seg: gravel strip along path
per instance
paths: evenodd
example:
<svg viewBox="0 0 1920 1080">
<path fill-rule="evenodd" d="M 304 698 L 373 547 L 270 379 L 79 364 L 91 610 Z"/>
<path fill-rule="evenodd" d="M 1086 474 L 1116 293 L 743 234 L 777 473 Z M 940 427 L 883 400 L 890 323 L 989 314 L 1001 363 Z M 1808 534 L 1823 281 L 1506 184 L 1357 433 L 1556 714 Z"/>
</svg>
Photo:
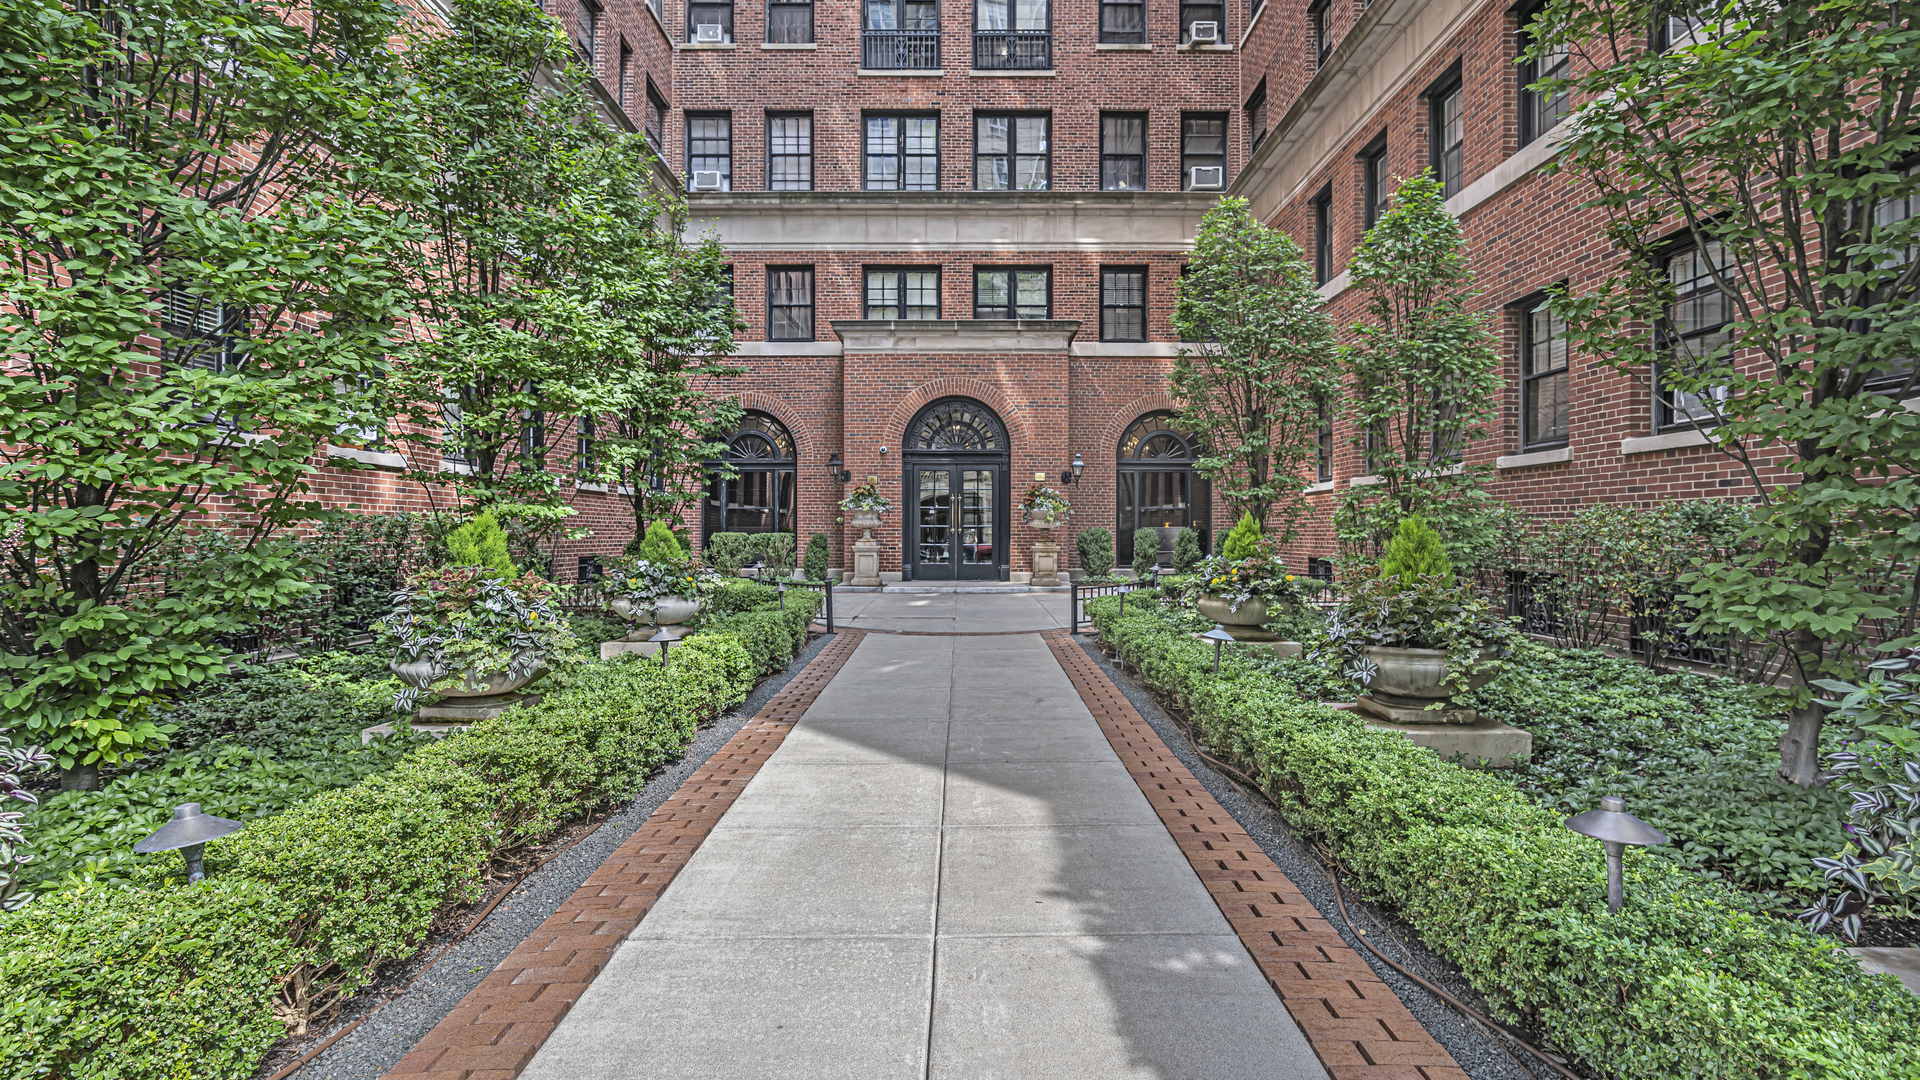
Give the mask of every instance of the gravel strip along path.
<svg viewBox="0 0 1920 1080">
<path fill-rule="evenodd" d="M 486 922 L 435 963 L 407 991 L 378 1009 L 364 1024 L 295 1073 L 292 1080 L 375 1080 L 394 1066 L 514 949 L 553 914 L 606 859 L 627 840 L 678 787 L 734 736 L 758 710 L 835 638 L 828 634 L 809 643 L 786 670 L 759 684 L 744 703 L 701 730 L 680 761 L 655 774 L 635 797 L 591 835 L 530 876 L 490 914 Z"/>
<path fill-rule="evenodd" d="M 1370 955 L 1341 921 L 1331 882 L 1317 858 L 1306 850 L 1271 805 L 1211 768 L 1195 754 L 1184 733 L 1144 689 L 1114 666 L 1089 637 L 1078 642 L 1187 768 L 1247 832 L 1397 996 L 1418 1021 L 1474 1080 L 1554 1080 L 1554 1074 L 1543 1065 L 1525 1061 L 1526 1055 Z M 1405 925 L 1382 915 L 1347 888 L 1347 908 L 1356 925 L 1367 931 L 1368 941 L 1416 973 L 1484 1011 L 1481 999 L 1453 967 L 1419 943 Z"/>
</svg>

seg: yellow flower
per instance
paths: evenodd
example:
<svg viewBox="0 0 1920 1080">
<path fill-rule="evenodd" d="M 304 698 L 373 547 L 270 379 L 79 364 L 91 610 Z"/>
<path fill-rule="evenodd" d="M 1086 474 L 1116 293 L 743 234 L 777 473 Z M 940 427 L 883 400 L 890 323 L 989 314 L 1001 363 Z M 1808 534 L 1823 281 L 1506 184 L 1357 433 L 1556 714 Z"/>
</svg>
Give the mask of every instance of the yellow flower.
<svg viewBox="0 0 1920 1080">
<path fill-rule="evenodd" d="M 1286 575 L 1285 580 L 1289 582 L 1294 580 L 1294 575 Z"/>
</svg>

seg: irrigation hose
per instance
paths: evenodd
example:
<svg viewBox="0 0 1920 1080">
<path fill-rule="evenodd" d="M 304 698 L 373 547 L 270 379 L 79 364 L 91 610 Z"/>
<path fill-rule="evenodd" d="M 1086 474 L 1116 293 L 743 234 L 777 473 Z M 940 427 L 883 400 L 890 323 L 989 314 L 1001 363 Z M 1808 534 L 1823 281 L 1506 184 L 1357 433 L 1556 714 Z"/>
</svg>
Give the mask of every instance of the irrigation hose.
<svg viewBox="0 0 1920 1080">
<path fill-rule="evenodd" d="M 489 901 L 471 921 L 438 949 L 399 990 L 377 1004 L 364 1015 L 345 1026 L 270 1076 L 267 1080 L 286 1080 L 335 1043 L 352 1032 L 386 1005 L 403 995 L 453 947 L 481 925 L 497 906 L 511 894 L 528 877 L 591 836 L 610 816 L 593 826 L 565 846 L 552 852 L 531 867 L 523 871 Z"/>
<path fill-rule="evenodd" d="M 1372 954 L 1401 975 L 1425 989 L 1471 1020 L 1511 1041 L 1560 1075 L 1576 1080 L 1582 1080 L 1577 1074 L 1505 1025 L 1485 1015 L 1446 990 L 1413 972 L 1375 947 L 1349 916 L 1335 862 L 1317 860 L 1327 874 L 1332 885 L 1339 913 L 1351 936 Z M 1279 807 L 1258 782 L 1244 772 L 1201 749 L 1186 725 L 1176 719 L 1175 723 L 1195 755 L 1215 769 L 1230 776 L 1278 811 Z"/>
</svg>

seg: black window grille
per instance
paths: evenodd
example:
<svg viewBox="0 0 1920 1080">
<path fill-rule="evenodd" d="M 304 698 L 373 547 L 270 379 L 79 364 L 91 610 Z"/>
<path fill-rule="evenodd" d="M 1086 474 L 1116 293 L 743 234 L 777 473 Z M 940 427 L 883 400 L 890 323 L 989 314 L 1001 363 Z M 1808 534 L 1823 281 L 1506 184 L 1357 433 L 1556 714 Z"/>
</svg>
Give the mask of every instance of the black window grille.
<svg viewBox="0 0 1920 1080">
<path fill-rule="evenodd" d="M 1101 272 L 1101 313 L 1100 336 L 1103 341 L 1146 341 L 1147 267 L 1102 267 Z"/>
<path fill-rule="evenodd" d="M 938 4 L 929 0 L 866 0 L 865 7 L 861 67 L 865 69 L 890 70 L 939 69 L 941 62 Z"/>
<path fill-rule="evenodd" d="M 1050 269 L 1046 268 L 975 268 L 974 319 L 1050 319 Z"/>
<path fill-rule="evenodd" d="M 973 68 L 980 70 L 1045 70 L 1051 68 L 1050 0 L 975 0 L 975 18 Z"/>
</svg>

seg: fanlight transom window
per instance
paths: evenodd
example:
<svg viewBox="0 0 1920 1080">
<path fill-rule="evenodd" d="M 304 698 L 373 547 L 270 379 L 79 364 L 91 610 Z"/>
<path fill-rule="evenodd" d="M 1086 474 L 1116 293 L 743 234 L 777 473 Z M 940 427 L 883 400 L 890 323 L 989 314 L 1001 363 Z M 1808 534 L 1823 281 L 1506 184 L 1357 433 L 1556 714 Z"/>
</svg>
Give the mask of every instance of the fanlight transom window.
<svg viewBox="0 0 1920 1080">
<path fill-rule="evenodd" d="M 993 412 L 978 403 L 964 399 L 949 399 L 935 403 L 919 415 L 908 434 L 907 450 L 961 452 L 1006 451 L 1008 442 L 1004 428 Z"/>
<path fill-rule="evenodd" d="M 748 412 L 743 418 L 739 429 L 729 437 L 725 456 L 728 461 L 790 462 L 796 459 L 793 438 L 786 428 L 775 419 L 764 414 Z"/>
<path fill-rule="evenodd" d="M 1122 462 L 1190 462 L 1197 456 L 1192 439 L 1173 428 L 1174 415 L 1170 413 L 1162 412 L 1147 415 L 1135 421 L 1124 433 L 1119 450 L 1119 457 Z"/>
</svg>

